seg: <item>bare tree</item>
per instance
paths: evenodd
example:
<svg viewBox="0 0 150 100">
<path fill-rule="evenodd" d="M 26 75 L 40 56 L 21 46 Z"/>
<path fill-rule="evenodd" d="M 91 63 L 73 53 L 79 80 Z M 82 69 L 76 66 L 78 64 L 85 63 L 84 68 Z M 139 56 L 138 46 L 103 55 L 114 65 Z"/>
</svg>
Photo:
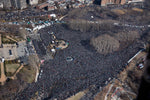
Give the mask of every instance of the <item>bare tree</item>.
<svg viewBox="0 0 150 100">
<path fill-rule="evenodd" d="M 120 42 L 130 42 L 134 41 L 134 40 L 139 38 L 140 36 L 138 32 L 134 31 L 128 31 L 130 32 L 125 32 L 117 33 L 115 36 L 116 39 Z"/>
<path fill-rule="evenodd" d="M 60 7 L 57 1 L 54 2 L 54 3 L 58 10 L 60 9 Z"/>
<path fill-rule="evenodd" d="M 27 31 L 23 28 L 24 29 L 20 29 L 18 34 L 21 38 L 26 39 L 26 33 Z"/>
<path fill-rule="evenodd" d="M 106 34 L 99 36 L 95 38 L 93 38 L 91 39 L 91 43 L 99 53 L 103 54 L 112 53 L 113 51 L 117 51 L 119 49 L 120 43 L 118 42 L 119 41 L 114 38 Z"/>
<path fill-rule="evenodd" d="M 39 62 L 39 58 L 38 57 L 34 55 L 30 55 L 29 57 L 28 55 L 28 62 L 29 66 L 33 67 L 31 68 L 36 68 L 38 66 Z"/>
<path fill-rule="evenodd" d="M 67 24 L 68 26 L 71 30 L 75 30 L 83 32 L 94 31 L 100 31 L 101 30 L 105 31 L 108 30 L 106 31 L 111 30 L 115 27 L 112 25 L 111 26 L 112 21 L 107 22 L 109 21 L 102 21 L 92 22 L 81 19 L 77 19 L 79 20 L 72 20 Z"/>
</svg>

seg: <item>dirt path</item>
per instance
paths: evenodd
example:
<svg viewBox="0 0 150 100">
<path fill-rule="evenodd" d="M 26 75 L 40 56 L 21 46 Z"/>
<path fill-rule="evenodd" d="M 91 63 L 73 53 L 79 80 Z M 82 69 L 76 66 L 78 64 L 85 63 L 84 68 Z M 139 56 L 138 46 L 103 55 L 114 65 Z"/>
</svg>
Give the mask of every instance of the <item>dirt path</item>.
<svg viewBox="0 0 150 100">
<path fill-rule="evenodd" d="M 17 73 L 23 68 L 23 63 L 17 70 L 13 76 L 12 75 L 11 79 L 15 79 Z"/>
<path fill-rule="evenodd" d="M 65 15 L 58 19 L 60 20 L 60 21 L 67 16 L 67 14 Z"/>
<path fill-rule="evenodd" d="M 5 74 L 4 68 L 4 64 L 5 63 L 1 62 L 1 76 L 0 81 L 2 84 L 3 85 L 7 78 Z"/>
<path fill-rule="evenodd" d="M 18 41 L 14 39 L 9 36 L 7 36 L 5 37 L 15 42 L 19 42 Z"/>
</svg>

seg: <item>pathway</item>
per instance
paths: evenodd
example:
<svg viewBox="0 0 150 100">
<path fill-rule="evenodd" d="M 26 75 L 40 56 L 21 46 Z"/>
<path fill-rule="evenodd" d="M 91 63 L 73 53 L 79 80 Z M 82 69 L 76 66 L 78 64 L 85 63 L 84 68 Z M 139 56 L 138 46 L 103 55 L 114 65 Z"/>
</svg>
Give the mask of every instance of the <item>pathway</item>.
<svg viewBox="0 0 150 100">
<path fill-rule="evenodd" d="M 1 62 L 1 76 L 0 81 L 2 84 L 3 85 L 4 85 L 4 81 L 5 82 L 7 78 L 5 74 L 4 63 L 5 62 Z"/>
</svg>

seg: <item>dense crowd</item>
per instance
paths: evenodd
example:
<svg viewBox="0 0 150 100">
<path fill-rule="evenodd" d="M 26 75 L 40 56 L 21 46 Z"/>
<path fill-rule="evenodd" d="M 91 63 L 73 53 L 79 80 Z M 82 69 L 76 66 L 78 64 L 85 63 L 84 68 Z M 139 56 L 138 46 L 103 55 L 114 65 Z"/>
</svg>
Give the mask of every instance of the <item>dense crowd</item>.
<svg viewBox="0 0 150 100">
<path fill-rule="evenodd" d="M 38 34 L 42 35 L 41 36 L 41 40 L 43 44 L 39 44 L 47 46 L 51 40 L 50 39 L 48 32 L 54 32 L 57 38 L 63 39 L 69 42 L 69 47 L 61 51 L 57 51 L 56 55 L 53 60 L 51 60 L 45 61 L 44 65 L 40 66 L 43 71 L 43 75 L 42 73 L 41 78 L 39 78 L 37 83 L 33 83 L 28 86 L 25 90 L 16 96 L 16 100 L 26 100 L 34 96 L 35 96 L 36 91 L 39 91 L 39 97 L 41 94 L 41 98 L 52 99 L 56 98 L 59 100 L 63 100 L 69 96 L 70 96 L 80 91 L 88 88 L 92 85 L 100 86 L 104 86 L 106 81 L 110 78 L 115 78 L 120 71 L 124 68 L 128 60 L 140 49 L 141 43 L 137 42 L 135 42 L 128 47 L 123 50 L 119 51 L 106 55 L 102 55 L 98 53 L 87 43 L 82 43 L 82 41 L 85 41 L 90 39 L 94 36 L 96 36 L 102 34 L 101 32 L 85 33 L 83 32 L 67 30 L 65 27 L 59 25 L 55 25 L 50 27 L 46 27 L 45 29 L 41 29 Z M 69 62 L 65 61 L 67 57 L 72 57 L 73 61 Z M 42 52 L 42 47 L 41 50 Z"/>
<path fill-rule="evenodd" d="M 5 14 L 0 14 L 0 18 L 6 20 L 6 21 L 10 21 L 18 19 L 24 19 L 28 17 L 35 17 L 40 16 L 38 17 L 42 16 L 47 15 L 52 13 L 54 11 L 46 11 L 48 12 L 42 11 L 38 11 L 32 8 L 33 9 L 30 9 L 22 11 L 6 12 Z"/>
</svg>

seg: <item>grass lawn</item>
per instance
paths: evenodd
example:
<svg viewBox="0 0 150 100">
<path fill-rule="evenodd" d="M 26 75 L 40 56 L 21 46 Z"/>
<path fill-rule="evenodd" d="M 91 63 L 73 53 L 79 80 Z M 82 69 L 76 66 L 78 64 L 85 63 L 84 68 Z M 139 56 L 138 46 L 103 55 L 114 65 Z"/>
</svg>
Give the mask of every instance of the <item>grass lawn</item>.
<svg viewBox="0 0 150 100">
<path fill-rule="evenodd" d="M 20 64 L 7 64 L 5 65 L 6 71 L 6 76 L 12 76 L 15 72 L 20 66 Z"/>
</svg>

